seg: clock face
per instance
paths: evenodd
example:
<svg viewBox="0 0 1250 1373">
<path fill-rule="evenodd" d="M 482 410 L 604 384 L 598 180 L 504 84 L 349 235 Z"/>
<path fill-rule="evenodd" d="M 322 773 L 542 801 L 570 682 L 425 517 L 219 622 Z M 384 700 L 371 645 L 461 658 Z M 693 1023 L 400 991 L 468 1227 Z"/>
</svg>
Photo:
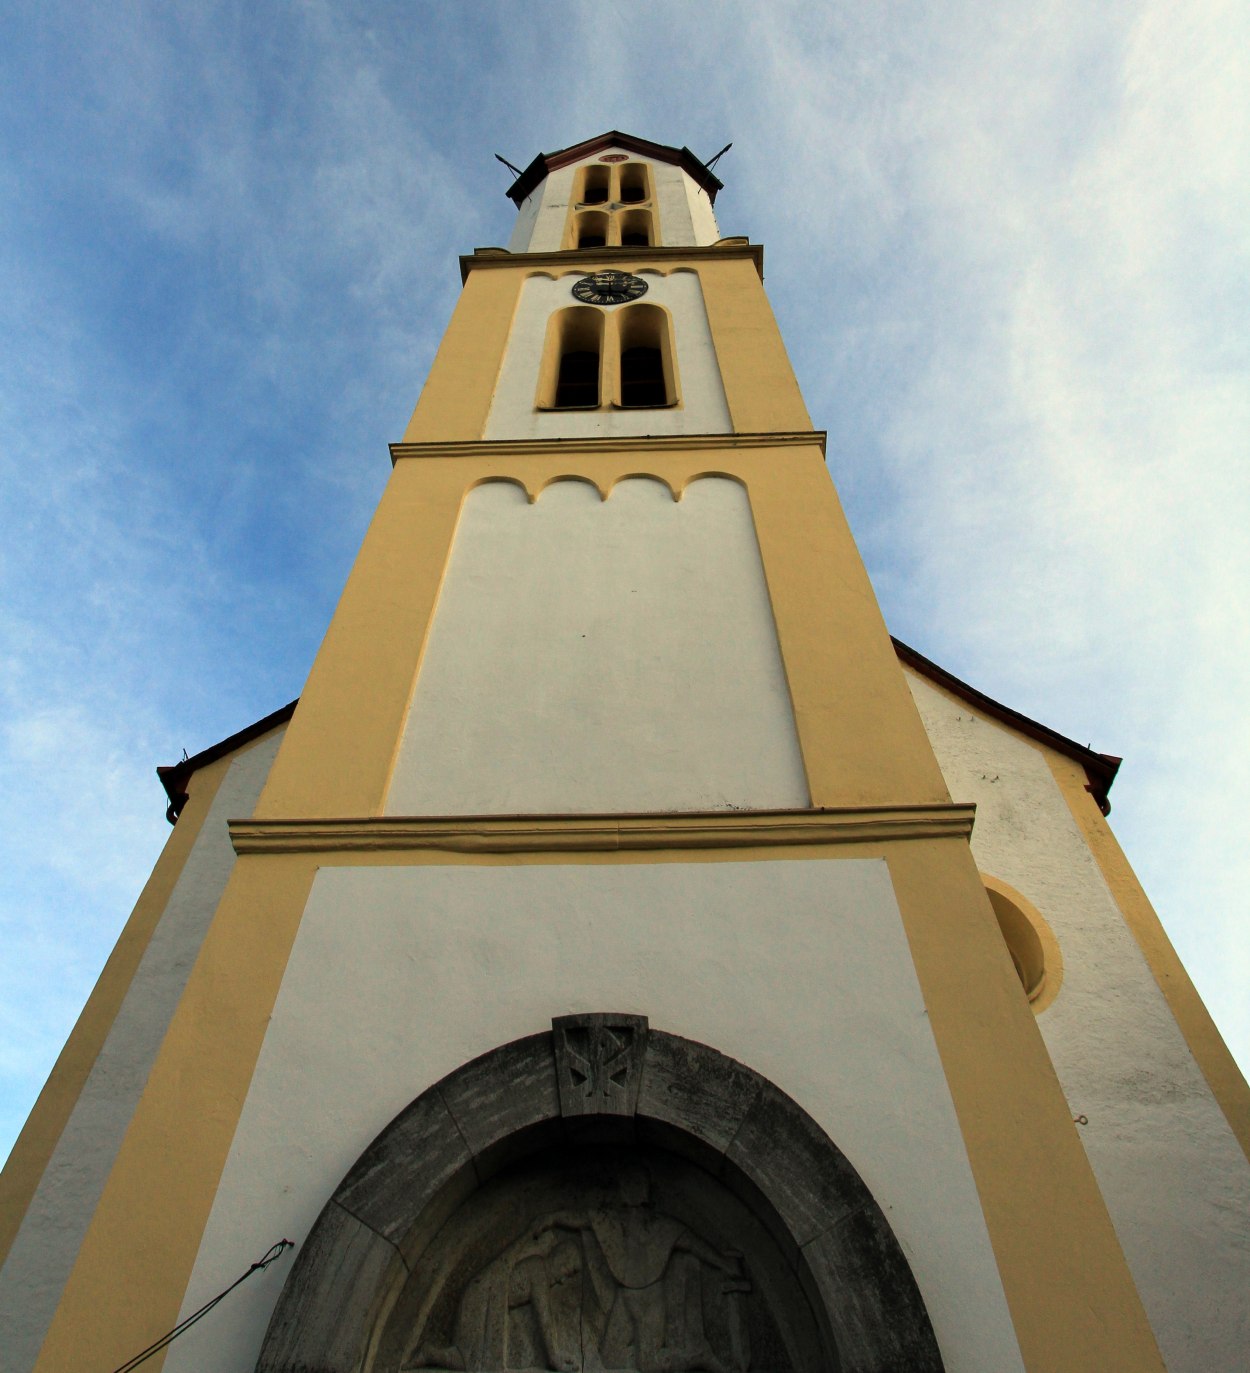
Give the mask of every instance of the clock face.
<svg viewBox="0 0 1250 1373">
<path fill-rule="evenodd" d="M 573 285 L 572 292 L 575 298 L 585 303 L 599 305 L 613 305 L 636 299 L 646 293 L 649 285 L 638 276 L 617 271 L 603 271 L 582 278 Z"/>
</svg>

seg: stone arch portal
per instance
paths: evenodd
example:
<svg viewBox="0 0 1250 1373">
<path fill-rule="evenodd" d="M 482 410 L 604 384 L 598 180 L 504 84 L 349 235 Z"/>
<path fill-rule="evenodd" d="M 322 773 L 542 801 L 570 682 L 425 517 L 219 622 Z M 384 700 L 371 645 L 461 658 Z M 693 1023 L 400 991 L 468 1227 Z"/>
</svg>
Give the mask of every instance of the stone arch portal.
<svg viewBox="0 0 1250 1373">
<path fill-rule="evenodd" d="M 606 1014 L 558 1017 L 549 1032 L 512 1042 L 468 1063 L 419 1096 L 376 1138 L 340 1184 L 311 1231 L 274 1309 L 257 1373 L 398 1373 L 402 1370 L 627 1370 L 631 1373 L 871 1373 L 941 1371 L 942 1363 L 920 1294 L 887 1220 L 854 1169 L 819 1126 L 792 1100 L 753 1070 L 703 1045 L 649 1028 L 644 1017 Z"/>
</svg>

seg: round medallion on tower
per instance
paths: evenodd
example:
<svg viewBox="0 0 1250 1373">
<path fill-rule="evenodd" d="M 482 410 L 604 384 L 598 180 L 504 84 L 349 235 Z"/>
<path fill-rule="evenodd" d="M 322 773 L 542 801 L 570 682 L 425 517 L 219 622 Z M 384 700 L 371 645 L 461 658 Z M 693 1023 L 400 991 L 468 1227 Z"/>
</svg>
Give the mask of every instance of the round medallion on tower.
<svg viewBox="0 0 1250 1373">
<path fill-rule="evenodd" d="M 636 275 L 617 271 L 604 271 L 589 275 L 577 281 L 572 288 L 572 295 L 581 302 L 598 305 L 614 305 L 637 299 L 647 291 L 648 283 Z"/>
</svg>

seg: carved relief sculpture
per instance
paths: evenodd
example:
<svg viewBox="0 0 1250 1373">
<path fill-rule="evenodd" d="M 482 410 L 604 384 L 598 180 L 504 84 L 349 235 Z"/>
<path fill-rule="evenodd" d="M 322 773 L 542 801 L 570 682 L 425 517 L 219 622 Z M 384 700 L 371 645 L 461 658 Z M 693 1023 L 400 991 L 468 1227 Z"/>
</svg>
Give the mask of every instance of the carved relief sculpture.
<svg viewBox="0 0 1250 1373">
<path fill-rule="evenodd" d="M 526 1230 L 466 1283 L 456 1308 L 454 1345 L 443 1347 L 420 1343 L 404 1364 L 405 1369 L 434 1369 L 470 1373 L 519 1369 L 566 1373 L 749 1373 L 749 1335 L 741 1303 L 752 1287 L 740 1253 L 719 1250 L 678 1219 L 652 1206 L 650 1175 L 641 1165 L 622 1169 L 614 1195 L 604 1196 L 599 1204 L 542 1214 L 531 1220 Z"/>
</svg>

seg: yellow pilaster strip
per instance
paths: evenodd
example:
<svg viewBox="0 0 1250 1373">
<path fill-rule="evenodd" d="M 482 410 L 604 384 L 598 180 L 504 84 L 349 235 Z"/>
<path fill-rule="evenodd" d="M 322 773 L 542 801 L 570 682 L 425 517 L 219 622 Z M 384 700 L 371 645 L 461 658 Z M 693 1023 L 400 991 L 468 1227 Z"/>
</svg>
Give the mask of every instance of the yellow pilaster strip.
<svg viewBox="0 0 1250 1373">
<path fill-rule="evenodd" d="M 174 1326 L 313 876 L 309 859 L 278 856 L 261 859 L 239 858 L 129 1128 L 36 1363 L 36 1373 L 79 1373 L 86 1367 L 109 1369 L 118 1366 Z"/>
<path fill-rule="evenodd" d="M 743 257 L 713 257 L 699 264 L 705 307 L 734 429 L 739 432 L 812 429 L 812 424 L 787 355 L 781 335 L 754 263 Z"/>
<path fill-rule="evenodd" d="M 539 452 L 522 445 L 472 446 L 397 462 L 256 810 L 257 818 L 379 815 L 428 634 L 463 498 L 478 482 L 499 478 L 516 480 L 532 497 L 557 476 L 580 475 L 607 492 L 615 481 L 641 471 L 658 476 L 677 493 L 702 473 L 722 473 L 742 481 L 749 494 L 812 802 L 817 807 L 946 803 L 950 799 L 825 467 L 818 434 L 804 447 L 788 433 L 784 444 L 746 447 L 730 436 L 721 446 L 701 440 L 685 449 L 666 445 L 643 460 L 629 447 L 571 443 Z"/>
<path fill-rule="evenodd" d="M 946 802 L 950 797 L 903 674 L 818 446 L 804 452 L 796 450 L 791 461 L 759 461 L 749 470 L 748 489 L 813 807 Z"/>
<path fill-rule="evenodd" d="M 925 1003 L 954 1104 L 1025 1365 L 1030 1373 L 1148 1373 L 1165 1368 L 1136 1288 L 1046 1049 L 1021 989 L 966 845 L 948 839 L 890 846 L 888 861 Z"/>
<path fill-rule="evenodd" d="M 227 769 L 231 759 L 223 758 L 195 773 L 187 802 L 133 910 L 0 1175 L 0 1265 L 5 1260 L 46 1167 L 116 1017 Z"/>
<path fill-rule="evenodd" d="M 1043 749 L 1069 807 L 1096 861 L 1129 929 L 1136 940 L 1190 1050 L 1248 1160 L 1250 1156 L 1250 1088 L 1171 943 L 1162 924 L 1110 828 L 1085 786 L 1086 778 L 1078 763 Z"/>
<path fill-rule="evenodd" d="M 469 275 L 404 436 L 405 442 L 475 440 L 482 437 L 523 279 L 521 272 L 482 272 Z"/>
</svg>

